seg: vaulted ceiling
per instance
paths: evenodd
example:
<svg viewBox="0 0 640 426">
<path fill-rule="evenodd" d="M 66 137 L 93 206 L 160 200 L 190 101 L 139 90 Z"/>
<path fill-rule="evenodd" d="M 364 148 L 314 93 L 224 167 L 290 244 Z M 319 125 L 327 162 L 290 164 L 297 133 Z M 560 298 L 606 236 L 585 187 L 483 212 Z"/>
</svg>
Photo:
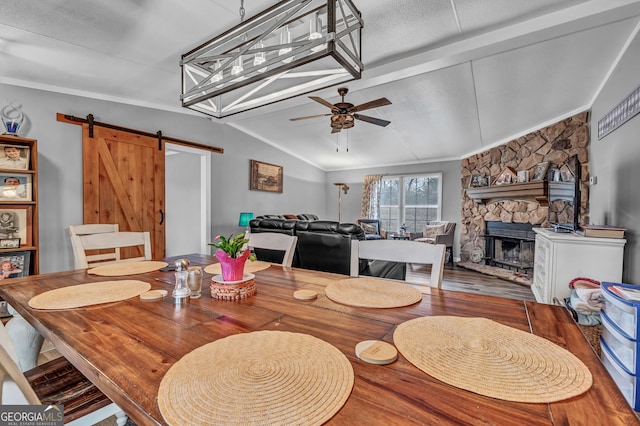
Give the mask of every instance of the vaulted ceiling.
<svg viewBox="0 0 640 426">
<path fill-rule="evenodd" d="M 459 159 L 589 108 L 592 102 L 640 26 L 640 0 L 353 0 L 362 14 L 365 25 L 362 34 L 364 78 L 343 85 L 349 88 L 347 100 L 355 105 L 386 96 L 393 104 L 367 111 L 367 115 L 392 121 L 386 128 L 359 121 L 353 129 L 331 134 L 328 117 L 291 122 L 288 118 L 327 113 L 328 108 L 303 96 L 216 121 L 227 124 L 327 171 L 334 170 Z M 180 55 L 238 23 L 240 0 L 109 0 L 2 0 L 0 7 L 0 82 L 4 83 L 80 95 L 189 114 L 194 113 L 180 106 Z M 274 0 L 245 0 L 247 18 L 278 2 Z M 312 94 L 334 103 L 340 100 L 335 87 Z"/>
</svg>

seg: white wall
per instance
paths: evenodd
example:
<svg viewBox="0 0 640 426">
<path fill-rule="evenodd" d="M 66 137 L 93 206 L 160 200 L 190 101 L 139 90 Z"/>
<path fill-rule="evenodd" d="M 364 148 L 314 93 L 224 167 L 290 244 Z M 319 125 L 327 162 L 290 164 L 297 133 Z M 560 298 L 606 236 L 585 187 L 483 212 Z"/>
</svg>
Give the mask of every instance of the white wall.
<svg viewBox="0 0 640 426">
<path fill-rule="evenodd" d="M 609 224 L 629 228 L 625 235 L 628 241 L 625 250 L 623 281 L 640 286 L 640 248 L 637 243 L 640 232 L 640 193 L 638 185 L 640 181 L 640 114 L 636 116 L 602 139 L 597 138 L 597 122 L 640 84 L 640 35 L 636 35 L 623 57 L 593 104 L 590 121 L 591 131 L 591 141 L 590 164 L 592 176 L 597 176 L 597 184 L 590 187 L 590 222 L 596 224 Z"/>
<path fill-rule="evenodd" d="M 98 100 L 0 84 L 1 105 L 14 101 L 20 105 L 28 120 L 19 135 L 38 140 L 39 184 L 38 196 L 40 213 L 40 272 L 45 273 L 73 269 L 72 249 L 65 229 L 70 225 L 82 223 L 82 154 L 81 127 L 56 121 L 56 112 L 82 117 L 93 113 L 95 120 L 154 133 L 159 130 L 165 135 L 224 148 L 224 155 L 214 154 L 212 163 L 212 236 L 240 231 L 237 218 L 242 210 L 258 213 L 310 212 L 325 216 L 325 199 L 326 173 L 255 139 L 205 117 L 174 113 Z M 277 194 L 249 190 L 249 158 L 284 166 L 284 194 Z"/>
<path fill-rule="evenodd" d="M 454 161 L 438 162 L 417 164 L 331 172 L 327 172 L 326 198 L 327 202 L 328 220 L 337 220 L 338 210 L 338 188 L 332 184 L 338 182 L 346 183 L 350 188 L 347 195 L 342 194 L 341 203 L 341 222 L 355 223 L 360 218 L 363 183 L 364 176 L 377 174 L 390 175 L 424 174 L 429 173 L 442 173 L 443 186 L 442 209 L 442 219 L 457 223 L 454 245 L 454 259 L 459 260 L 459 242 L 461 215 L 461 163 L 458 159 Z"/>
</svg>

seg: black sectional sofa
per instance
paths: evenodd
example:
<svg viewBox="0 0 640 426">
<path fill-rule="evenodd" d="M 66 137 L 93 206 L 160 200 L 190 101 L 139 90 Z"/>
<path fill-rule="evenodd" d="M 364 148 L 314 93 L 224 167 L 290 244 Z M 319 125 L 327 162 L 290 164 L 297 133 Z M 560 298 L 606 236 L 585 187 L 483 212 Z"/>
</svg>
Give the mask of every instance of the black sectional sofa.
<svg viewBox="0 0 640 426">
<path fill-rule="evenodd" d="M 262 216 L 250 221 L 250 233 L 269 232 L 277 232 L 297 236 L 298 240 L 292 266 L 301 268 L 350 275 L 351 240 L 365 240 L 365 232 L 359 225 L 351 223 L 341 223 L 333 221 L 311 220 L 296 220 Z M 379 261 L 373 262 L 361 261 L 360 274 L 377 276 L 389 278 L 404 279 L 406 271 L 406 265 Z M 257 259 L 273 262 L 281 262 L 281 255 L 277 253 L 256 249 Z"/>
</svg>

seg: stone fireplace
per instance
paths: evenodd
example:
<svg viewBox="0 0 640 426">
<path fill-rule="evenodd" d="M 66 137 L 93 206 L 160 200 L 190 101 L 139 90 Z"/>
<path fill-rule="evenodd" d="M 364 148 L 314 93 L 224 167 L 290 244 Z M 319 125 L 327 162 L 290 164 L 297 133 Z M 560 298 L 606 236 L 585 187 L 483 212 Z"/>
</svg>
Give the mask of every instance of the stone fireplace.
<svg viewBox="0 0 640 426">
<path fill-rule="evenodd" d="M 571 155 L 577 155 L 581 165 L 581 184 L 580 223 L 588 223 L 589 179 L 589 112 L 582 112 L 554 124 L 462 160 L 461 164 L 462 204 L 460 244 L 461 244 L 461 265 L 469 264 L 471 251 L 477 247 L 483 250 L 485 262 L 488 266 L 501 266 L 512 267 L 529 275 L 533 261 L 533 238 L 526 237 L 515 243 L 511 237 L 494 238 L 486 235 L 487 223 L 496 222 L 517 225 L 538 226 L 547 227 L 548 207 L 542 199 L 497 198 L 484 200 L 472 199 L 467 193 L 472 175 L 488 175 L 491 186 L 506 167 L 510 167 L 516 171 L 529 171 L 529 176 L 533 176 L 536 164 L 549 161 L 551 171 L 560 167 Z M 516 257 L 518 266 L 510 266 Z M 493 256 L 497 246 L 498 250 L 497 256 Z"/>
</svg>

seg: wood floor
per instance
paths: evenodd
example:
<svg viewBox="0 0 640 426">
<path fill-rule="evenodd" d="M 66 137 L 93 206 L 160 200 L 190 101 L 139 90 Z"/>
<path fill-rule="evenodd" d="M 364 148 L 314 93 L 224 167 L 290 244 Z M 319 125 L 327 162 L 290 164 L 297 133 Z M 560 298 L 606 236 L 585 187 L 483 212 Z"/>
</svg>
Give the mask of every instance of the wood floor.
<svg viewBox="0 0 640 426">
<path fill-rule="evenodd" d="M 457 266 L 452 266 L 449 264 L 445 266 L 443 277 L 442 289 L 470 293 L 488 295 L 518 300 L 535 301 L 535 298 L 529 286 L 498 278 L 467 269 Z"/>
</svg>

